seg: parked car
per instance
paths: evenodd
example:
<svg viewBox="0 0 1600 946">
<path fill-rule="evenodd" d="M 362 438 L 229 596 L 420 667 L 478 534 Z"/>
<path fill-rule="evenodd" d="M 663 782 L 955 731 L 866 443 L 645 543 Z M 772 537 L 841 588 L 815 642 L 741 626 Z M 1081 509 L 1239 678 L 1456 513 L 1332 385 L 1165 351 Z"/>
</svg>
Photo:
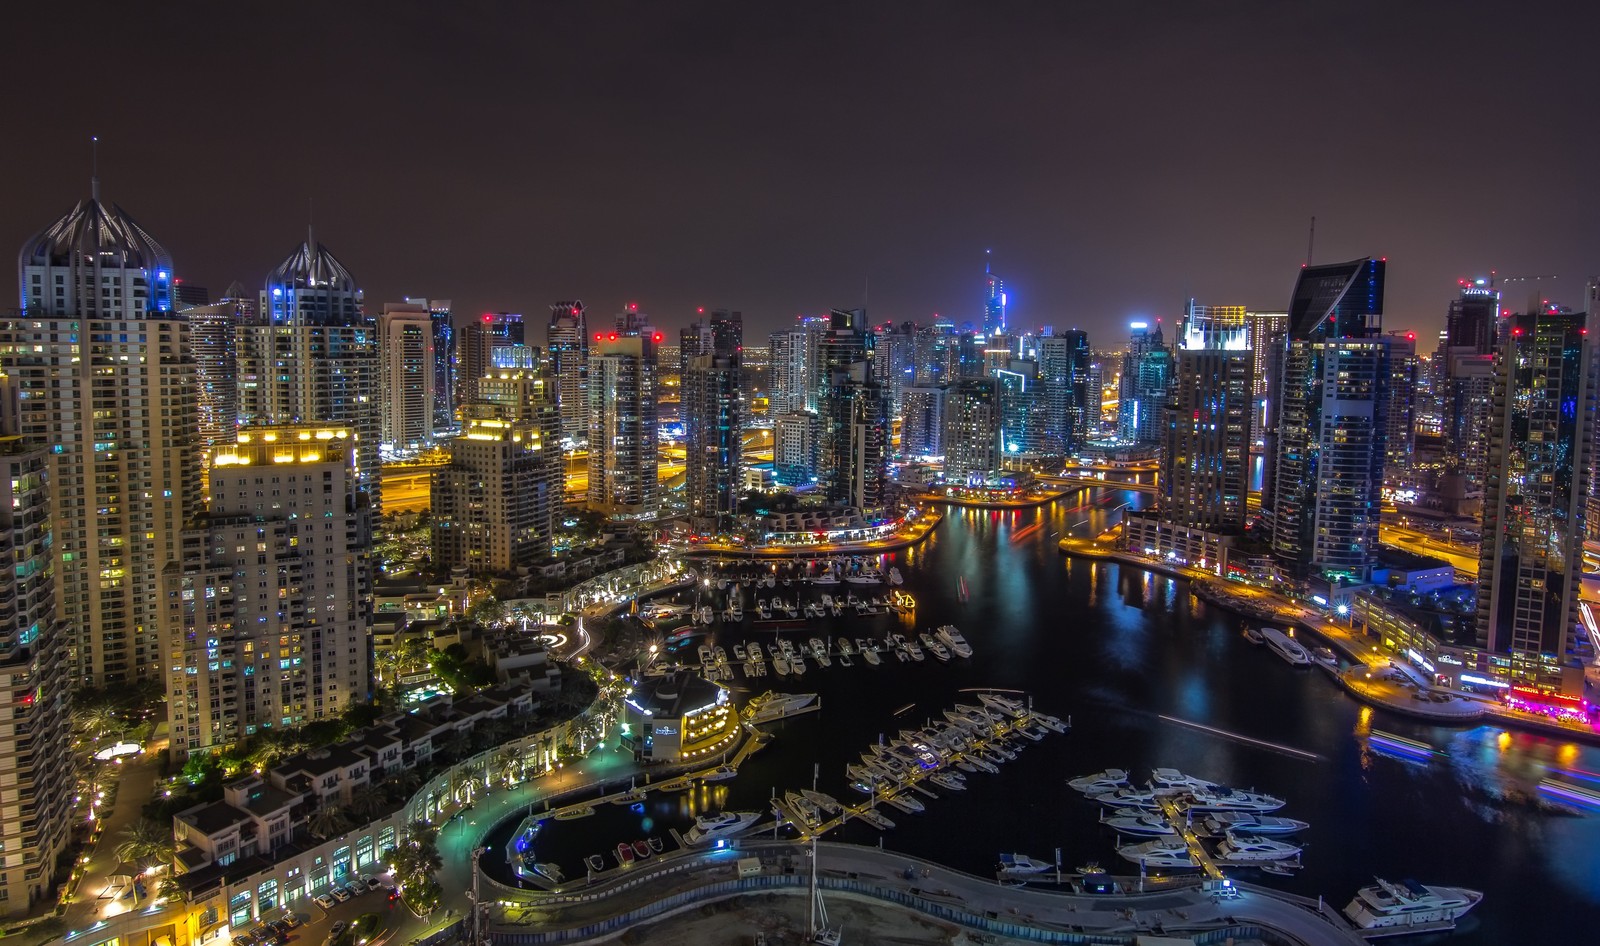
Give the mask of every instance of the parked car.
<svg viewBox="0 0 1600 946">
<path fill-rule="evenodd" d="M 304 924 L 304 920 L 297 914 L 293 913 L 288 913 L 283 921 L 290 930 L 296 929 Z"/>
<path fill-rule="evenodd" d="M 343 933 L 348 927 L 348 922 L 343 920 L 335 922 L 330 929 L 329 938 L 334 940 Z"/>
<path fill-rule="evenodd" d="M 381 881 L 377 878 L 370 875 L 362 878 L 362 882 L 366 887 L 370 891 L 379 889 L 382 885 Z"/>
<path fill-rule="evenodd" d="M 331 909 L 336 903 L 335 899 L 328 894 L 324 893 L 316 896 L 313 901 L 325 909 Z"/>
<path fill-rule="evenodd" d="M 342 886 L 335 886 L 330 889 L 329 894 L 336 900 L 341 903 L 349 901 L 354 895 Z"/>
</svg>

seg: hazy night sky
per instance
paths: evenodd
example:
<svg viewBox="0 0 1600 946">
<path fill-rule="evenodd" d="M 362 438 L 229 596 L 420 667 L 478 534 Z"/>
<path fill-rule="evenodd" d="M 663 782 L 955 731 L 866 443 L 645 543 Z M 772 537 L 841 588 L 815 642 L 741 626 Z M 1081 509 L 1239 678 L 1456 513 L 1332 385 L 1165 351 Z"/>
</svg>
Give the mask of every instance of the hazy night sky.
<svg viewBox="0 0 1600 946">
<path fill-rule="evenodd" d="M 1385 3 L 448 3 L 30 4 L 10 14 L 3 56 L 9 139 L 0 156 L 4 245 L 10 252 L 88 193 L 90 134 L 99 134 L 102 196 L 123 206 L 172 252 L 179 276 L 219 292 L 234 278 L 251 288 L 304 237 L 308 198 L 314 199 L 318 237 L 356 273 L 373 312 L 406 294 L 453 298 L 459 314 L 501 309 L 527 312 L 538 345 L 549 301 L 581 297 L 601 319 L 633 300 L 668 329 L 689 322 L 697 305 L 743 309 L 751 342 L 798 314 L 860 304 L 868 279 L 872 320 L 979 319 L 984 248 L 1013 295 L 1013 325 L 1085 326 L 1098 346 L 1117 347 L 1130 316 L 1175 316 L 1185 300 L 1284 307 L 1316 214 L 1318 262 L 1375 254 L 1390 258 L 1386 328 L 1437 332 L 1457 278 L 1478 273 L 1560 274 L 1550 298 L 1578 306 L 1585 278 L 1600 271 L 1599 90 L 1590 52 L 1600 17 L 1589 4 Z"/>
</svg>

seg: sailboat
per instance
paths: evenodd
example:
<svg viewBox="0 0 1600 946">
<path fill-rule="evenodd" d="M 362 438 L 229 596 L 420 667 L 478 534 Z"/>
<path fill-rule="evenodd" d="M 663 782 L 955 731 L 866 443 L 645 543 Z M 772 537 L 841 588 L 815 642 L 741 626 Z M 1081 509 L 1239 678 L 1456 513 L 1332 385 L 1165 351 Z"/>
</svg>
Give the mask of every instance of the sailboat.
<svg viewBox="0 0 1600 946">
<path fill-rule="evenodd" d="M 824 904 L 817 886 L 816 836 L 813 836 L 811 854 L 811 910 L 809 926 L 809 942 L 823 946 L 839 946 L 842 941 L 842 929 L 829 928 Z"/>
</svg>

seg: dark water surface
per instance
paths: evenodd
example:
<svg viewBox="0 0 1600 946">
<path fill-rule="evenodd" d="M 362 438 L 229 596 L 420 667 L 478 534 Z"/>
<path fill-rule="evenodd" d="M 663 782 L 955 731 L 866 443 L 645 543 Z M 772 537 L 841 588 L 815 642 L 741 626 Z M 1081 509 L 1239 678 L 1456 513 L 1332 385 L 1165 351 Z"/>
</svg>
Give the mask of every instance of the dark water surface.
<svg viewBox="0 0 1600 946">
<path fill-rule="evenodd" d="M 779 724 L 775 743 L 748 760 L 737 779 L 678 795 L 653 794 L 644 813 L 611 807 L 586 820 L 546 823 L 538 855 L 581 877 L 583 855 L 612 851 L 617 842 L 686 828 L 695 813 L 717 809 L 764 810 L 770 791 L 810 787 L 815 763 L 821 789 L 854 802 L 843 769 L 874 741 L 923 724 L 975 686 L 1025 689 L 1041 711 L 1072 718 L 1074 730 L 1027 747 L 997 775 L 970 774 L 966 793 L 945 793 L 918 816 L 885 809 L 899 827 L 882 835 L 883 845 L 987 876 L 1001 851 L 1049 859 L 1059 846 L 1065 866 L 1097 861 L 1120 873 L 1135 871 L 1114 854 L 1115 838 L 1097 823 L 1097 808 L 1064 785 L 1065 779 L 1111 767 L 1128 768 L 1142 779 L 1153 766 L 1172 766 L 1210 779 L 1286 797 L 1282 815 L 1308 820 L 1302 871 L 1287 879 L 1240 870 L 1238 877 L 1343 904 L 1375 875 L 1482 889 L 1487 899 L 1448 941 L 1461 944 L 1576 942 L 1600 929 L 1600 813 L 1564 814 L 1537 804 L 1536 786 L 1549 766 L 1600 774 L 1600 749 L 1512 731 L 1432 727 L 1358 705 L 1318 671 L 1296 670 L 1242 638 L 1239 618 L 1191 598 L 1184 583 L 1120 565 L 1071 560 L 1057 552 L 1057 538 L 1103 529 L 1121 505 L 1147 501 L 1140 493 L 1105 491 L 1022 512 L 954 510 L 924 546 L 885 557 L 900 568 L 919 605 L 914 620 L 887 616 L 819 621 L 792 637 L 875 637 L 954 622 L 977 651 L 971 660 L 900 664 L 890 654 L 881 667 L 811 668 L 805 676 L 734 682 L 741 699 L 768 688 L 821 694 L 823 711 Z M 1365 733 L 1373 726 L 1445 749 L 1449 755 L 1419 764 L 1366 749 Z M 753 629 L 753 591 L 747 591 L 747 621 L 715 630 L 714 643 L 773 642 L 774 633 Z M 1175 724 L 1165 715 L 1315 754 L 1311 759 Z M 876 844 L 881 834 L 853 822 L 836 838 Z M 798 584 L 759 593 L 818 595 Z M 506 823 L 488 842 L 499 849 L 514 825 Z M 964 575 L 971 600 L 961 603 L 957 586 Z"/>
</svg>

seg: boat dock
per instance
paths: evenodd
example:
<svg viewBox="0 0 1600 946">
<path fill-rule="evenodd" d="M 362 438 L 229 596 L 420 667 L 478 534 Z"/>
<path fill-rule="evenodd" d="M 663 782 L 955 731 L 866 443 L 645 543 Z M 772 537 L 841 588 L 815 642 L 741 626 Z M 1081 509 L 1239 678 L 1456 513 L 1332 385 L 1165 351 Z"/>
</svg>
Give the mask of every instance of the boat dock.
<svg viewBox="0 0 1600 946">
<path fill-rule="evenodd" d="M 1158 802 L 1160 810 L 1168 823 L 1185 843 L 1191 856 L 1210 880 L 1224 880 L 1225 875 L 1201 842 L 1200 837 L 1189 823 L 1187 817 L 1178 808 L 1172 797 L 1158 797 Z"/>
</svg>

